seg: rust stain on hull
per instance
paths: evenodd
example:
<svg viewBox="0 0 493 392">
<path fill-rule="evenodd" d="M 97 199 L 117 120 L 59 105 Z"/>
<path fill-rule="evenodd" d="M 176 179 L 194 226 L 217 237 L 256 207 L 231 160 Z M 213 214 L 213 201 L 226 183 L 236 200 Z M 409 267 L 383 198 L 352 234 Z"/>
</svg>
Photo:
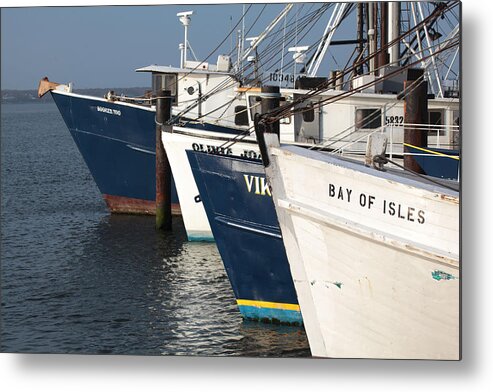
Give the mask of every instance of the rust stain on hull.
<svg viewBox="0 0 493 392">
<path fill-rule="evenodd" d="M 111 213 L 126 214 L 147 215 L 151 215 L 151 216 L 156 214 L 156 202 L 152 201 L 116 196 L 104 194 L 103 197 Z M 172 211 L 172 215 L 181 215 L 180 207 L 178 203 L 173 203 L 171 206 Z"/>
</svg>

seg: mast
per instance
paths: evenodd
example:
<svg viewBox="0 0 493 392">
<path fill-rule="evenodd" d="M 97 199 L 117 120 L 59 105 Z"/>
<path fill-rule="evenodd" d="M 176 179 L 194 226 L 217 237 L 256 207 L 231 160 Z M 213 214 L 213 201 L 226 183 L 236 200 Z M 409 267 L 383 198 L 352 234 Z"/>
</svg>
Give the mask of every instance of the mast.
<svg viewBox="0 0 493 392">
<path fill-rule="evenodd" d="M 184 41 L 182 46 L 180 43 L 181 57 L 181 66 L 182 68 L 186 66 L 187 59 L 188 43 L 188 27 L 190 23 L 191 19 L 189 16 L 193 14 L 193 11 L 187 11 L 185 12 L 181 12 L 177 13 L 177 17 L 178 16 L 180 21 L 184 27 Z"/>
<path fill-rule="evenodd" d="M 368 30 L 367 35 L 368 33 L 369 47 L 369 73 L 371 74 L 375 72 L 376 66 L 376 60 L 374 56 L 376 49 L 376 30 L 375 26 L 376 22 L 375 15 L 376 4 L 372 2 L 368 2 L 367 5 L 368 14 L 367 12 L 368 20 Z"/>
<path fill-rule="evenodd" d="M 380 2 L 380 48 L 379 55 L 378 68 L 388 64 L 388 54 L 385 48 L 387 44 L 388 34 L 388 2 Z"/>
<path fill-rule="evenodd" d="M 388 2 L 388 9 L 388 42 L 392 42 L 398 38 L 400 34 L 400 22 L 401 6 L 400 2 Z M 388 48 L 390 64 L 397 66 L 399 61 L 400 53 L 399 47 L 400 46 L 398 42 Z"/>
<path fill-rule="evenodd" d="M 358 60 L 362 58 L 363 56 L 363 49 L 364 51 L 363 42 L 363 38 L 364 14 L 363 9 L 364 11 L 364 4 L 362 3 L 358 3 L 357 8 L 357 39 L 358 43 L 357 50 L 358 54 L 357 58 Z M 360 74 L 359 75 L 363 74 L 363 65 L 361 64 L 356 71 L 356 74 Z"/>
</svg>

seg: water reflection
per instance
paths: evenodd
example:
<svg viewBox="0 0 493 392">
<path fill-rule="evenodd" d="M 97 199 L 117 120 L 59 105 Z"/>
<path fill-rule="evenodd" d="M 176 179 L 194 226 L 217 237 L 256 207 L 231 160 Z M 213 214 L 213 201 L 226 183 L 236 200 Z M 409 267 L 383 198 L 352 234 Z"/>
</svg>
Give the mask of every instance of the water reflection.
<svg viewBox="0 0 493 392">
<path fill-rule="evenodd" d="M 54 105 L 2 107 L 1 269 L 1 351 L 13 352 L 160 355 L 247 356 L 309 356 L 308 342 L 302 328 L 275 326 L 243 321 L 238 311 L 232 290 L 216 247 L 214 243 L 188 243 L 181 218 L 174 218 L 172 233 L 156 232 L 154 217 L 110 215 L 106 209 L 95 184 L 61 119 Z"/>
</svg>

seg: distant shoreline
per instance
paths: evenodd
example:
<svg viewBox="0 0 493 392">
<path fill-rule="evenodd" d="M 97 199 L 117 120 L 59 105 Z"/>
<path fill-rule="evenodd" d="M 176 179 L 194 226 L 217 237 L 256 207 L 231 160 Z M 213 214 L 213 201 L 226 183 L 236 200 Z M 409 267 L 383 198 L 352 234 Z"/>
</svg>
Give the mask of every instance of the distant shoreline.
<svg viewBox="0 0 493 392">
<path fill-rule="evenodd" d="M 40 103 L 38 104 L 54 103 L 51 94 L 47 94 L 41 99 L 37 97 L 37 90 L 5 90 L 1 89 L 1 104 L 16 103 Z M 133 87 L 119 88 L 110 87 L 106 88 L 96 88 L 74 89 L 74 92 L 79 94 L 99 97 L 103 97 L 109 90 L 114 91 L 117 96 L 122 94 L 131 97 L 136 97 L 143 96 L 147 90 L 148 92 L 150 87 Z"/>
</svg>

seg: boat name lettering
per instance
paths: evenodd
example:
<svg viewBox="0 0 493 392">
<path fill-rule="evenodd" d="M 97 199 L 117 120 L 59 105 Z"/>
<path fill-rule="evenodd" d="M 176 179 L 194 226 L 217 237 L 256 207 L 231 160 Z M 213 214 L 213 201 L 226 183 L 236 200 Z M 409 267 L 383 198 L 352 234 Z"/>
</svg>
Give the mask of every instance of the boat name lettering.
<svg viewBox="0 0 493 392">
<path fill-rule="evenodd" d="M 197 143 L 193 143 L 191 148 L 195 151 L 205 152 L 213 154 L 224 155 L 232 155 L 233 152 L 231 148 L 227 148 L 218 146 L 209 145 L 205 145 Z"/>
<path fill-rule="evenodd" d="M 374 196 L 363 192 L 358 195 L 353 197 L 353 189 L 348 188 L 329 183 L 328 186 L 328 197 L 350 203 L 355 203 L 363 208 L 370 209 L 380 208 L 383 214 L 411 222 L 416 222 L 419 224 L 425 224 L 425 211 L 393 201 L 385 199 L 381 200 L 381 202 Z"/>
<path fill-rule="evenodd" d="M 97 110 L 98 112 L 102 112 L 108 114 L 116 115 L 121 116 L 121 111 L 116 109 L 106 108 L 108 107 L 97 106 Z"/>
<path fill-rule="evenodd" d="M 260 154 L 253 150 L 244 150 L 243 153 L 240 154 L 241 157 L 253 159 L 259 159 L 261 158 Z"/>
<path fill-rule="evenodd" d="M 249 193 L 253 193 L 257 195 L 266 196 L 272 197 L 270 187 L 268 183 L 264 177 L 255 176 L 244 174 L 244 177 L 247 189 Z"/>
</svg>

